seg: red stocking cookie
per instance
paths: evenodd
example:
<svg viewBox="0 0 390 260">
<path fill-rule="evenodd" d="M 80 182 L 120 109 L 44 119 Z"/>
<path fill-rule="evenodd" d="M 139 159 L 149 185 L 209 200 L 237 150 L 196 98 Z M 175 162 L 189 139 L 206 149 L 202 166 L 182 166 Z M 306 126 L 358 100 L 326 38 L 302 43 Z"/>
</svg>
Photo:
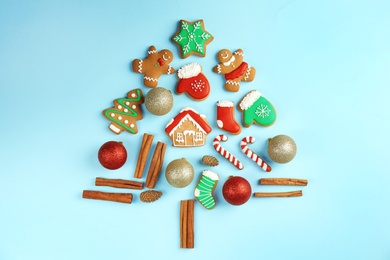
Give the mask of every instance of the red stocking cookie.
<svg viewBox="0 0 390 260">
<path fill-rule="evenodd" d="M 233 53 L 227 49 L 223 49 L 217 53 L 217 58 L 220 63 L 212 69 L 214 72 L 225 75 L 225 79 L 226 81 L 225 85 L 225 89 L 232 92 L 237 92 L 239 89 L 241 80 L 247 82 L 253 81 L 255 77 L 256 72 L 255 68 L 251 67 L 245 62 L 243 61 L 244 53 L 240 48 Z"/>
<path fill-rule="evenodd" d="M 233 102 L 225 100 L 222 100 L 217 102 L 217 125 L 220 129 L 224 130 L 233 134 L 239 134 L 241 131 L 241 127 L 236 121 L 234 117 L 234 106 Z"/>
<path fill-rule="evenodd" d="M 114 100 L 114 107 L 103 110 L 103 116 L 111 122 L 109 129 L 116 134 L 120 134 L 124 130 L 135 135 L 138 131 L 136 121 L 143 118 L 142 112 L 140 106 L 144 101 L 143 95 L 141 89 L 135 89 L 127 93 L 127 98 L 119 98 Z"/>
<path fill-rule="evenodd" d="M 157 50 L 154 46 L 150 46 L 148 53 L 148 57 L 144 60 L 136 59 L 133 61 L 132 66 L 133 71 L 144 75 L 144 85 L 148 87 L 153 88 L 158 85 L 158 78 L 163 74 L 172 74 L 176 70 L 169 65 L 173 59 L 173 55 L 171 51 L 165 49 L 159 52 Z"/>
<path fill-rule="evenodd" d="M 185 65 L 179 69 L 177 74 L 179 78 L 179 81 L 176 90 L 178 94 L 185 92 L 187 93 L 189 97 L 197 101 L 201 101 L 207 98 L 210 92 L 210 84 L 205 76 L 202 72 L 202 67 L 197 63 L 192 63 Z"/>
</svg>

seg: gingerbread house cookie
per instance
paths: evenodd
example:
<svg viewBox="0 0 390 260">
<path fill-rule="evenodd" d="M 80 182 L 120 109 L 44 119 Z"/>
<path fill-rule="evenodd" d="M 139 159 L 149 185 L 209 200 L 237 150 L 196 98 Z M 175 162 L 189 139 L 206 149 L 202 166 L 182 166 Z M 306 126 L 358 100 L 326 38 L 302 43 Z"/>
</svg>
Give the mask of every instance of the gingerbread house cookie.
<svg viewBox="0 0 390 260">
<path fill-rule="evenodd" d="M 212 129 L 206 120 L 205 116 L 200 114 L 191 108 L 188 107 L 181 110 L 179 114 L 174 117 L 166 126 L 165 131 L 168 136 L 171 140 L 173 146 L 178 147 L 190 147 L 203 146 L 206 142 L 206 137 L 212 130 Z"/>
</svg>

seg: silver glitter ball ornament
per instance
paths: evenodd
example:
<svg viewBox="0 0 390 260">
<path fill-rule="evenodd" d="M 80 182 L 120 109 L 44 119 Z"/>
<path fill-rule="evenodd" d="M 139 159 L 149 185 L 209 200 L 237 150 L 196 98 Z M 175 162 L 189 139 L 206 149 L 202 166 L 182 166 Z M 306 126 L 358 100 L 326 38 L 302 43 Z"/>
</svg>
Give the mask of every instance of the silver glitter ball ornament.
<svg viewBox="0 0 390 260">
<path fill-rule="evenodd" d="M 178 188 L 182 188 L 188 186 L 192 181 L 194 177 L 194 169 L 192 165 L 184 158 L 180 159 L 177 159 L 170 162 L 167 166 L 165 172 L 165 176 L 169 184 L 173 186 Z"/>
<path fill-rule="evenodd" d="M 275 162 L 283 164 L 286 163 L 290 162 L 295 156 L 297 151 L 297 147 L 295 141 L 290 137 L 286 135 L 278 135 L 276 136 L 268 139 L 268 154 L 271 159 Z"/>
<path fill-rule="evenodd" d="M 171 91 L 161 87 L 157 87 L 155 88 L 150 90 L 146 95 L 145 100 L 145 104 L 146 108 L 151 114 L 159 116 L 167 114 L 172 108 L 174 103 L 173 96 L 171 92 Z"/>
</svg>

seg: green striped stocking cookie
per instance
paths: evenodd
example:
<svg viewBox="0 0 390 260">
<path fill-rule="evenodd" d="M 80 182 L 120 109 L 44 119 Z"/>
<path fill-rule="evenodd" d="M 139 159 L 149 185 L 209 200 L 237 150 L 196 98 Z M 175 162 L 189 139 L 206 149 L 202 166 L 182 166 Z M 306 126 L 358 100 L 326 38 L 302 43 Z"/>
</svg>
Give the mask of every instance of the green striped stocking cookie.
<svg viewBox="0 0 390 260">
<path fill-rule="evenodd" d="M 202 173 L 198 183 L 195 189 L 194 194 L 195 197 L 200 204 L 207 209 L 213 209 L 216 204 L 214 196 L 213 198 L 213 193 L 219 179 L 219 175 L 213 172 L 208 170 L 204 170 Z"/>
</svg>

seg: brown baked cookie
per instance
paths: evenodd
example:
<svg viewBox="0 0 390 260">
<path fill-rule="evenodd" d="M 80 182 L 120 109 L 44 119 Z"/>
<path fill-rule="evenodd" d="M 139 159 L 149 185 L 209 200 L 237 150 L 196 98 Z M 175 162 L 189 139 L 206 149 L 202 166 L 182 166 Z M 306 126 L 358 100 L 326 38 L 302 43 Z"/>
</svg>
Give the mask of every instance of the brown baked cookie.
<svg viewBox="0 0 390 260">
<path fill-rule="evenodd" d="M 244 55 L 243 50 L 239 49 L 233 53 L 227 49 L 223 49 L 217 53 L 217 58 L 220 63 L 212 69 L 213 71 L 219 74 L 224 74 L 226 82 L 225 85 L 225 89 L 232 92 L 237 92 L 239 89 L 241 81 L 248 82 L 253 81 L 255 77 L 256 71 L 254 67 L 250 67 L 247 63 L 243 61 Z"/>
<path fill-rule="evenodd" d="M 139 89 L 134 89 L 127 93 L 127 98 L 119 98 L 114 100 L 114 108 L 108 108 L 103 111 L 103 116 L 111 122 L 109 128 L 112 132 L 116 134 L 120 134 L 124 130 L 135 135 L 138 131 L 136 121 L 142 119 L 143 117 L 140 105 L 144 102 L 143 92 Z"/>
<path fill-rule="evenodd" d="M 205 30 L 205 28 L 203 20 L 199 20 L 194 22 L 190 22 L 185 20 L 180 20 L 178 30 L 172 37 L 171 40 L 179 47 L 180 51 L 180 55 L 183 59 L 188 57 L 193 54 L 201 57 L 205 57 L 206 53 L 206 47 L 214 38 L 209 32 Z"/>
<path fill-rule="evenodd" d="M 148 51 L 148 56 L 143 60 L 139 59 L 135 59 L 132 64 L 133 71 L 137 73 L 144 74 L 144 85 L 151 88 L 157 87 L 158 83 L 158 78 L 163 74 L 171 74 L 175 72 L 174 68 L 169 65 L 172 61 L 174 57 L 172 51 L 165 49 L 159 52 L 157 50 L 155 46 L 151 46 Z"/>
</svg>

